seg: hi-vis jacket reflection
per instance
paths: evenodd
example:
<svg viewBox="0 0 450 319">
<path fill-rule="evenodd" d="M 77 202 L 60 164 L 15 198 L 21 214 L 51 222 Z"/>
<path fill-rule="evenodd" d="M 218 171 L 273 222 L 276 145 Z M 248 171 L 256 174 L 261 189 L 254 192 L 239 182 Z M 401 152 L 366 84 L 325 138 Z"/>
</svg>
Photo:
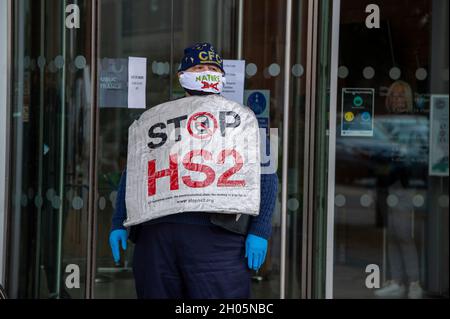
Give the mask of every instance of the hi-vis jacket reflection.
<svg viewBox="0 0 450 319">
<path fill-rule="evenodd" d="M 241 214 L 258 215 L 260 202 L 260 138 L 257 119 L 253 112 L 246 107 L 217 95 L 187 97 L 158 105 L 142 114 L 129 128 L 126 192 L 127 219 L 123 226 L 135 225 L 149 220 L 172 214 L 191 211 L 231 214 Z"/>
</svg>

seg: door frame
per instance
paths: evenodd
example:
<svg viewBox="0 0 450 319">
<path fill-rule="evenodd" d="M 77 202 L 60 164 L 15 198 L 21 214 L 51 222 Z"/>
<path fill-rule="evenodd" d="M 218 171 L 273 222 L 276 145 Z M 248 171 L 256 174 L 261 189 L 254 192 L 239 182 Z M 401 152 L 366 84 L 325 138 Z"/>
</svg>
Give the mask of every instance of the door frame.
<svg viewBox="0 0 450 319">
<path fill-rule="evenodd" d="M 336 151 L 336 143 L 337 107 L 338 72 L 339 56 L 339 42 L 340 14 L 341 0 L 333 0 L 332 15 L 331 56 L 330 100 L 329 123 L 329 134 L 328 157 L 328 173 L 327 216 L 326 260 L 325 273 L 325 299 L 333 299 L 334 250 L 335 205 L 335 173 Z"/>
<path fill-rule="evenodd" d="M 7 250 L 8 200 L 10 192 L 9 186 L 9 170 L 10 166 L 8 153 L 10 155 L 10 110 L 11 100 L 12 70 L 11 71 L 12 59 L 12 0 L 0 1 L 0 95 L 0 126 L 1 130 L 0 137 L 0 285 L 5 286 L 6 276 Z"/>
<path fill-rule="evenodd" d="M 86 299 L 94 299 L 95 286 L 97 243 L 97 227 L 98 189 L 98 156 L 99 130 L 99 115 L 100 111 L 98 103 L 98 60 L 100 56 L 100 44 L 99 37 L 101 22 L 100 8 L 99 0 L 91 0 L 91 12 L 92 16 L 91 27 L 91 59 L 90 63 L 91 67 L 90 71 L 91 83 L 90 91 L 91 99 L 90 130 L 90 138 L 89 177 L 89 188 L 88 203 L 89 207 L 87 220 L 88 228 L 86 269 L 85 296 Z"/>
</svg>

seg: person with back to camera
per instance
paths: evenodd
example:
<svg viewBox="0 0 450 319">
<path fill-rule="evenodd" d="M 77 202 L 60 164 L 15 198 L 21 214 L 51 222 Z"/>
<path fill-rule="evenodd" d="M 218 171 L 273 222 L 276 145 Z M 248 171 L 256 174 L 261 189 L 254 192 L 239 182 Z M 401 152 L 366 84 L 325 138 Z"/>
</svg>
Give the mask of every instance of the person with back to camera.
<svg viewBox="0 0 450 319">
<path fill-rule="evenodd" d="M 156 218 L 130 226 L 128 231 L 124 224 L 127 219 L 131 202 L 126 200 L 127 182 L 127 171 L 124 171 L 120 181 L 109 241 L 115 262 L 120 260 L 120 246 L 126 251 L 128 238 L 135 243 L 133 262 L 133 270 L 138 298 L 186 298 L 190 299 L 205 298 L 251 298 L 251 271 L 259 269 L 264 262 L 271 233 L 271 221 L 277 193 L 278 179 L 276 174 L 260 174 L 258 180 L 260 193 L 259 214 L 253 216 L 246 214 L 225 214 L 208 211 L 185 211 Z M 177 74 L 181 85 L 186 93 L 186 97 L 160 105 L 158 111 L 167 113 L 174 102 L 178 106 L 183 107 L 183 103 L 201 103 L 208 101 L 234 107 L 239 107 L 243 110 L 249 109 L 220 96 L 223 87 L 224 77 L 223 60 L 210 43 L 199 43 L 185 49 L 181 64 Z M 236 199 L 232 205 L 238 208 L 246 204 Z"/>
</svg>

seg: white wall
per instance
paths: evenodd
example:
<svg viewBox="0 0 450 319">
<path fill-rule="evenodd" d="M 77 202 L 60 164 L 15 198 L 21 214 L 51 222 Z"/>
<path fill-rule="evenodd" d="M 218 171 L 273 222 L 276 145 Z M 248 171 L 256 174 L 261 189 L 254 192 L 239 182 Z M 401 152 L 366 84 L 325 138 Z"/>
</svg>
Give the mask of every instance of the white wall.
<svg viewBox="0 0 450 319">
<path fill-rule="evenodd" d="M 8 86 L 7 72 L 8 32 L 8 4 L 9 0 L 0 0 L 0 283 L 4 286 L 5 255 L 6 237 L 6 227 L 5 223 L 6 213 L 6 203 L 5 199 L 6 183 L 6 169 L 7 159 L 6 155 L 7 139 L 8 134 L 7 129 L 7 118 L 8 114 L 7 110 Z"/>
</svg>

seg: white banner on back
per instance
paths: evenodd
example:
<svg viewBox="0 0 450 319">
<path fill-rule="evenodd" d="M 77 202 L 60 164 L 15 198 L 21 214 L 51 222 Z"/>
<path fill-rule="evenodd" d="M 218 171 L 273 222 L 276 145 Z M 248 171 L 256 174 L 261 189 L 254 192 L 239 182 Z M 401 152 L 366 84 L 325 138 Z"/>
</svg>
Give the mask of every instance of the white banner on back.
<svg viewBox="0 0 450 319">
<path fill-rule="evenodd" d="M 147 111 L 129 127 L 129 136 L 126 195 L 127 219 L 124 224 L 126 227 L 171 214 L 195 211 L 231 214 L 241 214 L 258 215 L 260 202 L 260 136 L 256 116 L 249 108 L 216 95 L 188 97 L 162 104 Z"/>
</svg>

